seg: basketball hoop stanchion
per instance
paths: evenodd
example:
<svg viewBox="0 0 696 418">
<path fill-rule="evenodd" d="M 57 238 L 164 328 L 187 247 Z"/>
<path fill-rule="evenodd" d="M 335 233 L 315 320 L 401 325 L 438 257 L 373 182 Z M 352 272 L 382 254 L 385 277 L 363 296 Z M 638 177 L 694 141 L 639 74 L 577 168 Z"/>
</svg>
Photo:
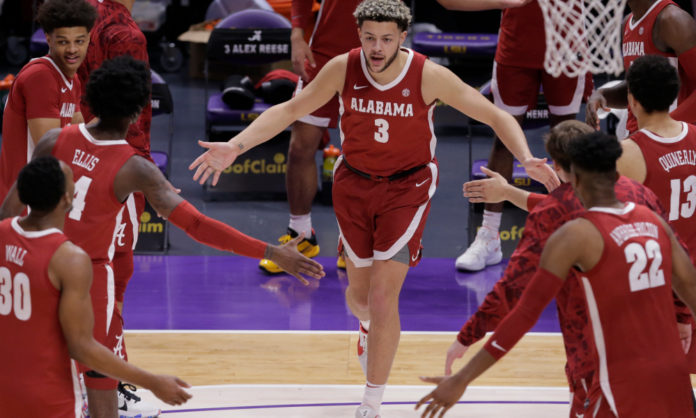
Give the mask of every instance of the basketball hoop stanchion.
<svg viewBox="0 0 696 418">
<path fill-rule="evenodd" d="M 611 73 L 618 76 L 623 70 L 621 43 L 621 28 L 626 0 L 538 0 L 545 21 L 546 45 L 544 67 L 548 73 L 556 77 L 563 74 L 569 77 L 582 76 L 588 72 L 595 73 Z"/>
</svg>

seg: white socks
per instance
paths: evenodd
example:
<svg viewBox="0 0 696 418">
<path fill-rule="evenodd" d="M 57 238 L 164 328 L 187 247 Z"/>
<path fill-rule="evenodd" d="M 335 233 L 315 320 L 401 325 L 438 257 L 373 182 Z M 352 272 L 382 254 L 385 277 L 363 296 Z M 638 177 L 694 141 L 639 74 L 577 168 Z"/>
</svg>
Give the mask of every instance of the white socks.
<svg viewBox="0 0 696 418">
<path fill-rule="evenodd" d="M 304 237 L 308 239 L 312 237 L 312 231 L 311 212 L 303 215 L 294 215 L 290 214 L 289 228 L 290 227 L 299 234 L 304 233 Z"/>
<path fill-rule="evenodd" d="M 380 385 L 375 385 L 367 381 L 362 401 L 362 405 L 370 406 L 374 411 L 379 412 L 381 405 L 386 384 Z"/>
<path fill-rule="evenodd" d="M 492 231 L 497 234 L 499 232 L 501 221 L 502 216 L 502 212 L 495 212 L 484 210 L 483 215 L 483 221 L 482 226 Z"/>
<path fill-rule="evenodd" d="M 360 321 L 360 323 L 364 330 L 369 332 L 369 329 L 370 321 L 368 320 L 364 321 Z"/>
</svg>

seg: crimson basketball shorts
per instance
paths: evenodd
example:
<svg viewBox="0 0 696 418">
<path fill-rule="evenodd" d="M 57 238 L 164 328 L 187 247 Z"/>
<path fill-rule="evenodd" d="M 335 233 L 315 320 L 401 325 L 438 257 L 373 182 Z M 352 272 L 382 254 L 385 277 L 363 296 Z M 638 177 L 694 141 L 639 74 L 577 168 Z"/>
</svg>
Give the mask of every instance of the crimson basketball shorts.
<svg viewBox="0 0 696 418">
<path fill-rule="evenodd" d="M 333 194 L 333 204 L 339 227 L 339 253 L 343 252 L 358 268 L 371 266 L 373 260 L 390 260 L 395 258 L 404 248 L 408 249 L 408 264 L 413 267 L 417 265 L 421 258 L 421 240 L 432 198 L 438 184 L 438 166 L 435 160 L 413 173 L 392 181 L 377 181 L 363 177 L 347 168 L 341 156 L 337 161 L 334 173 Z"/>
<path fill-rule="evenodd" d="M 115 305 L 114 272 L 111 264 L 102 263 L 93 265 L 93 280 L 90 292 L 94 316 L 93 334 L 96 341 L 105 346 L 115 354 L 123 359 L 127 359 L 125 344 L 123 336 L 123 325 L 122 318 Z M 119 381 L 106 377 L 94 377 L 87 373 L 91 369 L 80 364 L 80 371 L 84 373 L 85 385 L 91 389 L 104 390 L 116 389 Z"/>
<path fill-rule="evenodd" d="M 592 78 L 590 72 L 586 76 L 573 78 L 562 75 L 555 78 L 542 69 L 537 69 L 504 65 L 494 62 L 491 89 L 495 105 L 514 116 L 521 116 L 536 105 L 538 95 L 541 86 L 547 103 L 550 114 L 561 116 L 575 114 L 579 111 L 582 101 L 588 97 L 592 90 Z"/>
<path fill-rule="evenodd" d="M 128 197 L 124 211 L 123 222 L 115 240 L 115 251 L 112 262 L 114 267 L 115 283 L 115 297 L 116 301 L 122 303 L 124 299 L 124 295 L 129 281 L 133 273 L 134 268 L 133 261 L 133 252 L 137 242 L 139 223 L 140 217 L 144 211 L 145 207 L 145 199 L 143 193 L 134 193 Z"/>
<path fill-rule="evenodd" d="M 336 128 L 339 114 L 339 108 L 338 97 L 336 94 L 332 99 L 321 107 L 310 114 L 298 119 L 299 121 L 322 128 Z M 321 69 L 331 58 L 320 54 L 314 54 L 316 67 L 312 68 L 307 61 L 305 64 L 305 70 L 310 80 L 305 83 L 301 78 L 298 83 L 295 92 L 296 95 L 302 90 L 303 86 L 313 80 Z M 325 143 L 321 147 L 325 146 Z"/>
</svg>

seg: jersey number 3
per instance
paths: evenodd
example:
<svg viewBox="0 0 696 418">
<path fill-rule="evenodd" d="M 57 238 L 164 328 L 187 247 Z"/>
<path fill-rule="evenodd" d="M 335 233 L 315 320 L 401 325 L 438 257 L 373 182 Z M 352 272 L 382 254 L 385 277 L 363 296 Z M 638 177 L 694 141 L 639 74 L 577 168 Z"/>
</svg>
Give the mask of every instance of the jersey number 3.
<svg viewBox="0 0 696 418">
<path fill-rule="evenodd" d="M 7 316 L 14 310 L 16 318 L 23 321 L 27 321 L 31 316 L 31 307 L 30 284 L 29 277 L 25 274 L 20 272 L 15 275 L 13 280 L 10 270 L 5 267 L 0 267 L 0 315 Z"/>
<path fill-rule="evenodd" d="M 634 242 L 627 245 L 624 251 L 627 263 L 632 263 L 629 272 L 629 280 L 630 290 L 633 292 L 665 285 L 664 271 L 661 268 L 662 258 L 662 254 L 659 243 L 654 240 L 648 240 L 644 246 L 638 243 Z M 652 260 L 649 268 L 647 272 L 645 270 L 648 260 Z"/>
<path fill-rule="evenodd" d="M 682 203 L 680 198 L 681 194 L 681 179 L 674 179 L 670 180 L 671 191 L 670 198 L 670 202 L 669 221 L 673 221 L 682 218 L 690 218 L 694 213 L 696 209 L 696 176 L 690 175 L 683 181 L 683 190 L 686 194 L 686 202 Z"/>
<path fill-rule="evenodd" d="M 387 120 L 380 118 L 375 119 L 375 125 L 378 131 L 374 133 L 374 137 L 375 141 L 382 143 L 387 143 L 389 139 L 389 134 L 388 130 L 389 128 L 389 124 Z"/>
</svg>

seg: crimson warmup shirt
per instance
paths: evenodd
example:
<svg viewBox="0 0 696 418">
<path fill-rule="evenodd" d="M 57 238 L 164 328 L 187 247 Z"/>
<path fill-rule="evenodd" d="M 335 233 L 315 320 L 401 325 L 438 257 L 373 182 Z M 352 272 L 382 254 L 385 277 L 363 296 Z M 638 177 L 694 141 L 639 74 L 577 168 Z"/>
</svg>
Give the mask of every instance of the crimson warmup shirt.
<svg viewBox="0 0 696 418">
<path fill-rule="evenodd" d="M 28 128 L 28 120 L 40 118 L 60 119 L 60 127 L 69 125 L 75 112 L 80 112 L 80 84 L 76 75 L 69 81 L 49 56 L 46 56 L 32 60 L 20 70 L 11 88 L 4 112 L 2 130 L 2 143 L 0 151 L 0 201 L 4 200 L 9 190 L 16 180 L 19 172 L 30 159 L 34 149 L 34 141 L 38 142 L 41 138 L 32 138 Z"/>
<path fill-rule="evenodd" d="M 129 10 L 123 5 L 111 0 L 87 0 L 98 10 L 98 17 L 90 33 L 90 43 L 85 60 L 78 70 L 77 74 L 82 84 L 82 95 L 86 94 L 86 86 L 90 73 L 101 66 L 103 61 L 124 55 L 129 55 L 135 59 L 145 62 L 149 67 L 146 38 L 132 17 Z M 147 104 L 136 123 L 130 125 L 126 139 L 136 150 L 138 154 L 150 159 L 150 132 L 152 117 L 152 110 L 150 100 Z M 87 123 L 94 117 L 91 113 L 87 104 L 83 100 L 82 105 L 84 119 Z"/>
<path fill-rule="evenodd" d="M 0 357 L 3 361 L 0 383 L 0 417 L 39 417 L 56 418 L 81 417 L 82 399 L 75 367 L 70 357 L 58 315 L 60 291 L 55 288 L 48 278 L 48 265 L 55 252 L 68 239 L 61 231 L 55 228 L 39 231 L 26 231 L 20 226 L 17 217 L 0 221 L 0 336 Z"/>
<path fill-rule="evenodd" d="M 408 53 L 407 62 L 399 75 L 391 82 L 385 85 L 379 84 L 369 75 L 362 50 L 358 47 L 349 52 L 345 82 L 340 97 L 340 128 L 342 148 L 344 157 L 352 167 L 373 175 L 386 176 L 415 167 L 425 165 L 434 159 L 435 155 L 436 138 L 433 130 L 432 117 L 435 103 L 427 104 L 423 101 L 421 90 L 421 81 L 425 56 L 408 49 L 402 49 Z"/>
</svg>

